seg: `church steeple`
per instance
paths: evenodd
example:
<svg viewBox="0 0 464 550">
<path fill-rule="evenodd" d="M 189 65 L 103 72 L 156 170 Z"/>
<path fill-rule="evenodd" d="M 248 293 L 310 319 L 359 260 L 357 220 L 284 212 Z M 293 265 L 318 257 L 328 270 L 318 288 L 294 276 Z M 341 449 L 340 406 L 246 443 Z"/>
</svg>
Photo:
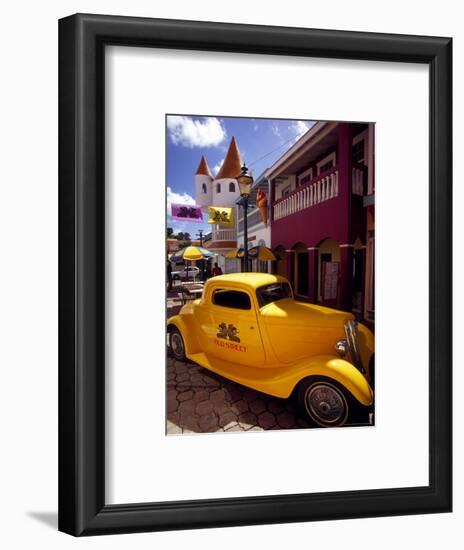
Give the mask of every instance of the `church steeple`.
<svg viewBox="0 0 464 550">
<path fill-rule="evenodd" d="M 202 156 L 199 165 L 195 174 L 196 175 L 206 175 L 212 178 L 213 177 L 210 171 L 209 167 L 205 158 L 203 154 Z"/>
<path fill-rule="evenodd" d="M 241 172 L 241 168 L 242 164 L 239 152 L 235 138 L 236 137 L 232 137 L 226 156 L 222 165 L 218 173 L 215 177 L 215 179 L 236 178 Z"/>
</svg>

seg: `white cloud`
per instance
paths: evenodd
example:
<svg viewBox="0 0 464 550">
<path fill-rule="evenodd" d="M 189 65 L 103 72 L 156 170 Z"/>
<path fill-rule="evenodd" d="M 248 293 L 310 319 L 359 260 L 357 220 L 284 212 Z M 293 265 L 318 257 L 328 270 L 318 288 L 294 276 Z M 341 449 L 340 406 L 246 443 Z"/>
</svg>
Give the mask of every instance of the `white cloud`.
<svg viewBox="0 0 464 550">
<path fill-rule="evenodd" d="M 185 233 L 186 232 L 190 233 L 192 239 L 198 239 L 198 232 L 201 228 L 203 231 L 203 235 L 205 235 L 211 231 L 211 228 L 206 223 L 202 224 L 191 222 L 182 222 L 177 220 L 173 220 L 169 214 L 166 220 L 167 226 L 173 229 L 174 234 L 181 232 Z"/>
<path fill-rule="evenodd" d="M 212 171 L 215 176 L 217 175 L 219 171 L 222 166 L 223 162 L 223 160 L 221 160 L 213 167 Z"/>
<path fill-rule="evenodd" d="M 256 133 L 257 130 L 258 132 L 259 126 L 256 122 L 253 127 L 253 129 Z"/>
<path fill-rule="evenodd" d="M 195 199 L 187 193 L 179 193 L 173 192 L 169 186 L 167 188 L 167 211 L 169 215 L 171 211 L 171 203 L 178 204 L 182 204 L 195 205 Z"/>
<path fill-rule="evenodd" d="M 275 123 L 273 126 L 272 124 L 271 130 L 274 135 L 278 137 L 282 137 L 279 130 L 278 126 Z"/>
<path fill-rule="evenodd" d="M 191 148 L 198 147 L 215 147 L 222 143 L 227 137 L 225 129 L 218 118 L 212 117 L 208 117 L 201 119 L 195 119 L 185 116 L 167 116 L 167 125 L 170 141 L 176 145 L 180 145 Z"/>
<path fill-rule="evenodd" d="M 303 121 L 299 120 L 297 121 L 293 121 L 291 125 L 289 126 L 289 130 L 295 134 L 295 142 L 315 124 L 311 122 L 308 122 L 310 123 Z"/>
<path fill-rule="evenodd" d="M 189 224 L 185 222 L 181 222 L 174 220 L 173 220 L 171 216 L 168 216 L 167 223 L 167 227 L 169 227 L 173 229 L 174 234 L 176 234 L 180 232 L 189 232 L 192 236 L 192 230 L 193 224 Z"/>
</svg>

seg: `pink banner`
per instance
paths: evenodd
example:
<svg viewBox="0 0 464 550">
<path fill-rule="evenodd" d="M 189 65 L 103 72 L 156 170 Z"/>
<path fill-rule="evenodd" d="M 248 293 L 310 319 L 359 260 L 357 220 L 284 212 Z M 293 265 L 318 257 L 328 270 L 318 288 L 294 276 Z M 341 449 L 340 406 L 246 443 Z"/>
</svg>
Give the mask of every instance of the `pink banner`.
<svg viewBox="0 0 464 550">
<path fill-rule="evenodd" d="M 171 204 L 171 214 L 173 219 L 181 221 L 187 221 L 200 223 L 203 222 L 203 214 L 200 207 L 193 205 Z"/>
</svg>

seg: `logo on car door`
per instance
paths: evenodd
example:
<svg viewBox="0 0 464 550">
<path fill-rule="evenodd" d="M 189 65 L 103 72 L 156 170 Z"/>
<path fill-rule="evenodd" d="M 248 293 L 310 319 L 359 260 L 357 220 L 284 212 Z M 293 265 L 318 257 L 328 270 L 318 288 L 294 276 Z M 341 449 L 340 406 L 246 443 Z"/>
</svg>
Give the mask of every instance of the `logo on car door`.
<svg viewBox="0 0 464 550">
<path fill-rule="evenodd" d="M 232 324 L 227 324 L 223 322 L 218 325 L 217 337 L 223 339 L 229 340 L 235 342 L 240 342 L 240 338 L 238 336 L 239 332 L 237 328 Z"/>
</svg>

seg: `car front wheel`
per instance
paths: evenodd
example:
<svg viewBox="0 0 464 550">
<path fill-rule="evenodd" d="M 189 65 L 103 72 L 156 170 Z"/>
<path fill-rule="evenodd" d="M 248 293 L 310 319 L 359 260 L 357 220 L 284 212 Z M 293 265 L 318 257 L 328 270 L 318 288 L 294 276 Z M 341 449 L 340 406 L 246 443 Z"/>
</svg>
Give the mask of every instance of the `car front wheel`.
<svg viewBox="0 0 464 550">
<path fill-rule="evenodd" d="M 185 345 L 182 336 L 177 328 L 173 328 L 170 333 L 169 338 L 169 342 L 171 351 L 175 359 L 180 361 L 184 361 L 186 357 L 185 354 Z"/>
<path fill-rule="evenodd" d="M 334 381 L 322 378 L 309 378 L 301 382 L 298 391 L 298 400 L 300 409 L 303 411 L 312 423 L 320 427 L 336 427 L 343 426 L 347 420 L 349 415 L 349 406 L 347 397 L 343 389 Z"/>
</svg>

